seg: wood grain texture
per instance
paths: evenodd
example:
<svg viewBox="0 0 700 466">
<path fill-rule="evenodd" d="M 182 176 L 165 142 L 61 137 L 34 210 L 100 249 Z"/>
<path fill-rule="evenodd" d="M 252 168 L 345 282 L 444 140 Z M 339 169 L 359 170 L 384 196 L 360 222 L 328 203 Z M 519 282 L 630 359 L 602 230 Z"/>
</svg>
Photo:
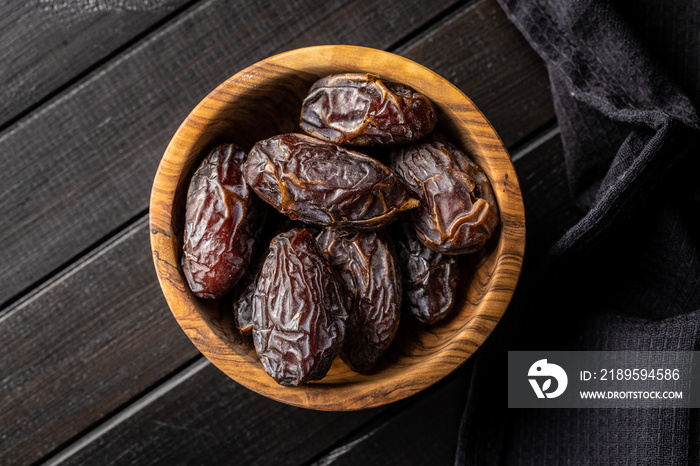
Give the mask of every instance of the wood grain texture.
<svg viewBox="0 0 700 466">
<path fill-rule="evenodd" d="M 80 250 L 146 208 L 150 186 L 163 147 L 188 107 L 193 106 L 206 90 L 230 75 L 227 61 L 243 60 L 293 41 L 306 25 L 314 37 L 336 37 L 387 45 L 396 41 L 406 29 L 420 24 L 435 9 L 419 2 L 408 2 L 402 12 L 390 12 L 369 2 L 332 3 L 308 16 L 308 23 L 297 20 L 287 33 L 277 32 L 274 41 L 262 33 L 269 25 L 275 8 L 261 9 L 241 4 L 235 12 L 216 2 L 210 2 L 177 21 L 30 118 L 19 123 L 0 136 L 6 167 L 0 174 L 0 208 L 6 220 L 0 227 L 5 242 L 0 254 L 7 261 L 2 271 L 1 298 L 6 298 Z M 130 398 L 197 353 L 168 313 L 155 279 L 147 247 L 132 244 L 114 255 L 111 241 L 94 254 L 65 271 L 40 290 L 42 311 L 32 308 L 36 294 L 7 309 L 0 318 L 0 334 L 24 336 L 20 348 L 33 348 L 21 357 L 11 350 L 0 361 L 3 377 L 2 392 L 12 396 L 0 396 L 0 430 L 3 434 L 0 462 L 10 462 L 9 458 L 38 458 L 96 422 Z M 139 332 L 132 334 L 122 325 L 103 325 L 105 320 L 94 321 L 93 308 L 81 305 L 79 286 L 90 281 L 91 305 L 115 306 L 122 323 L 157 320 L 154 341 Z M 65 299 L 64 310 L 74 312 L 49 327 L 41 327 L 55 299 Z M 347 15 L 354 5 L 367 21 L 350 29 Z M 65 277 L 78 272 L 82 275 L 71 283 L 77 293 L 61 292 Z M 84 353 L 97 355 L 84 365 L 73 362 L 76 346 Z M 134 296 L 164 307 L 158 312 L 149 304 L 124 307 L 119 303 L 131 303 Z M 114 261 L 133 256 L 140 258 L 128 267 L 111 270 Z M 102 352 L 106 341 L 114 348 L 129 347 L 129 351 Z M 311 2 L 297 2 L 288 9 L 313 8 Z M 191 49 L 193 42 L 208 49 L 205 54 Z M 209 22 L 214 32 L 192 26 Z M 231 47 L 246 38 L 249 44 L 243 49 Z M 41 365 L 44 353 L 52 354 L 49 365 Z M 210 63 L 199 69 L 192 62 L 202 59 Z M 90 393 L 79 400 L 69 393 Z M 241 26 L 235 34 L 224 27 Z M 154 152 L 160 135 L 164 144 Z M 64 333 L 72 335 L 66 342 L 59 337 Z M 155 341 L 160 345 L 155 352 L 149 345 Z M 53 332 L 57 337 L 47 338 L 43 332 Z M 109 371 L 109 382 L 99 380 Z M 43 331 L 34 333 L 32 327 L 40 326 Z M 187 72 L 174 73 L 181 65 Z M 148 236 L 144 225 L 141 238 Z M 24 428 L 22 416 L 29 416 Z M 372 28 L 374 21 L 383 27 Z"/>
<path fill-rule="evenodd" d="M 459 88 L 479 107 L 507 146 L 515 143 L 553 118 L 554 112 L 547 72 L 543 62 L 533 51 L 517 29 L 512 25 L 496 2 L 488 0 L 476 3 L 458 12 L 438 28 L 430 31 L 421 40 L 412 42 L 397 50 L 398 54 L 418 62 L 440 74 Z M 520 116 L 514 119 L 514 112 Z"/>
<path fill-rule="evenodd" d="M 0 304 L 27 287 L 146 208 L 152 178 L 165 145 L 187 112 L 210 90 L 243 66 L 289 45 L 306 45 L 315 37 L 324 42 L 353 42 L 380 47 L 393 43 L 404 24 L 414 24 L 417 17 L 426 18 L 430 13 L 419 9 L 419 4 L 432 12 L 436 5 L 428 6 L 421 2 L 407 2 L 399 12 L 385 11 L 368 0 L 330 10 L 308 16 L 313 23 L 296 38 L 280 33 L 271 39 L 263 34 L 270 14 L 241 4 L 235 17 L 219 3 L 207 4 L 182 18 L 95 75 L 45 109 L 0 135 L 0 149 L 6 158 L 6 169 L 0 172 L 0 216 L 7 221 L 0 226 L 0 258 L 6 266 L 0 272 Z M 441 35 L 441 27 L 429 33 L 430 47 L 423 47 L 421 40 L 404 49 L 409 56 L 419 47 L 418 62 L 429 60 L 431 47 L 436 57 L 444 57 L 447 49 L 453 62 L 475 68 L 481 61 L 474 58 L 486 54 L 505 57 L 503 62 L 479 72 L 483 79 L 494 83 L 493 88 L 481 87 L 468 94 L 480 103 L 488 118 L 498 122 L 497 131 L 512 143 L 520 124 L 541 125 L 553 116 L 532 111 L 540 106 L 528 100 L 516 99 L 504 109 L 500 89 L 514 89 L 513 94 L 539 96 L 541 106 L 550 107 L 546 74 L 529 69 L 543 69 L 540 61 L 519 36 L 503 43 L 494 38 L 518 34 L 513 26 L 498 19 L 497 27 L 478 31 L 489 40 L 473 41 L 474 47 L 453 49 L 454 34 Z M 464 29 L 462 40 L 471 36 L 474 22 L 468 14 L 449 24 L 452 29 Z M 451 74 L 452 61 L 442 59 L 430 64 L 439 73 Z M 350 11 L 354 6 L 368 21 L 356 26 Z M 206 52 L 195 54 L 187 49 L 193 43 L 199 43 Z M 210 24 L 216 33 L 197 28 L 193 24 Z M 377 21 L 393 23 L 377 29 L 371 26 Z M 493 45 L 504 48 L 482 50 L 477 47 Z M 289 8 L 303 9 L 305 4 L 297 2 Z M 482 2 L 493 10 L 496 1 Z M 307 23 L 299 21 L 299 31 Z"/>
<path fill-rule="evenodd" d="M 515 288 L 521 268 L 525 245 L 525 217 L 518 180 L 510 159 L 497 134 L 473 103 L 453 85 L 435 73 L 403 57 L 374 49 L 351 46 L 320 46 L 294 50 L 268 58 L 239 72 L 218 87 L 193 110 L 180 127 L 166 150 L 155 178 L 150 205 L 150 226 L 154 261 L 163 292 L 174 315 L 185 332 L 204 355 L 225 373 L 241 384 L 272 399 L 296 406 L 325 410 L 351 410 L 375 407 L 408 397 L 435 383 L 461 365 L 478 347 L 491 332 L 504 312 Z M 324 380 L 297 387 L 282 387 L 266 374 L 254 351 L 234 335 L 232 323 L 211 303 L 198 300 L 192 295 L 178 266 L 180 253 L 186 190 L 193 170 L 208 150 L 221 141 L 231 141 L 248 148 L 256 141 L 293 130 L 297 124 L 302 101 L 311 85 L 321 76 L 349 71 L 374 73 L 387 80 L 401 82 L 428 96 L 439 113 L 439 129 L 469 153 L 490 179 L 500 211 L 500 229 L 488 246 L 471 256 L 473 272 L 461 278 L 458 300 L 450 317 L 424 331 L 401 331 L 385 355 L 386 366 L 372 375 L 357 374 L 337 360 Z"/>
<path fill-rule="evenodd" d="M 235 383 L 209 363 L 199 364 L 192 374 L 183 378 L 176 387 L 148 400 L 145 408 L 109 428 L 109 433 L 94 440 L 68 456 L 58 458 L 60 464 L 71 465 L 100 464 L 204 464 L 271 465 L 300 465 L 312 459 L 330 447 L 334 443 L 382 412 L 384 408 L 341 414 L 307 410 L 292 407 L 263 398 Z"/>
<path fill-rule="evenodd" d="M 93 464 L 107 465 L 137 462 L 141 464 L 199 464 L 204 454 L 210 464 L 281 465 L 305 464 L 319 457 L 323 459 L 317 465 L 331 464 L 327 457 L 345 464 L 363 464 L 343 462 L 342 454 L 356 447 L 367 453 L 363 458 L 367 464 L 448 464 L 447 459 L 453 458 L 456 441 L 454 434 L 461 412 L 456 406 L 465 398 L 466 373 L 461 371 L 428 391 L 429 397 L 399 403 L 393 406 L 346 413 L 329 413 L 290 407 L 258 396 L 231 381 L 223 374 L 208 365 L 181 381 L 177 386 L 154 399 L 148 406 L 109 428 L 109 432 L 84 445 L 69 455 L 58 458 L 60 464 L 68 465 Z M 446 408 L 455 414 L 453 422 L 441 424 Z M 404 440 L 415 441 L 411 446 L 399 438 L 411 428 L 415 435 Z M 405 426 L 393 435 L 388 430 L 397 426 L 396 418 L 401 418 Z M 337 448 L 334 444 L 341 438 L 349 438 L 348 442 Z M 201 397 L 201 384 L 211 388 Z M 216 439 L 223 435 L 227 440 L 224 445 Z M 368 456 L 374 451 L 378 453 L 374 460 Z M 403 412 L 422 417 L 408 418 Z M 450 439 L 442 439 L 442 435 L 452 435 Z M 415 426 L 418 418 L 423 426 Z M 368 450 L 370 443 L 376 450 Z M 410 457 L 420 449 L 417 457 Z M 435 461 L 424 461 L 431 456 Z"/>
<path fill-rule="evenodd" d="M 467 395 L 469 380 L 469 372 L 462 367 L 448 378 L 433 387 L 423 396 L 418 397 L 414 400 L 379 416 L 369 425 L 363 428 L 345 442 L 314 462 L 312 466 L 376 464 L 381 465 L 391 464 L 448 465 L 454 462 L 457 444 L 457 433 Z"/>
<path fill-rule="evenodd" d="M 57 99 L 0 134 L 0 151 L 3 155 L 4 168 L 0 172 L 0 245 L 0 260 L 5 265 L 0 271 L 0 304 L 22 291 L 146 209 L 151 185 L 160 158 L 170 138 L 190 110 L 212 89 L 239 70 L 267 56 L 290 48 L 317 43 L 357 43 L 386 48 L 456 0 L 441 0 L 428 3 L 418 0 L 405 1 L 398 10 L 393 3 L 367 0 L 332 0 L 321 3 L 309 0 L 259 2 L 251 0 L 241 2 L 208 0 L 202 3 L 101 68 Z"/>
<path fill-rule="evenodd" d="M 62 443 L 111 411 L 198 353 L 185 337 L 170 315 L 148 258 L 147 223 L 145 218 L 130 231 L 72 268 L 31 299 L 13 308 L 10 316 L 0 320 L 0 334 L 8 346 L 0 363 L 4 376 L 0 388 L 0 429 L 6 437 L 0 444 L 0 463 L 27 462 Z M 555 130 L 519 153 L 514 154 L 516 170 L 520 178 L 528 222 L 527 235 L 527 256 L 542 249 L 574 222 L 576 213 L 569 200 L 559 134 Z M 96 445 L 86 447 L 100 464 L 108 464 L 120 455 L 117 451 L 149 450 L 151 455 L 187 454 L 186 442 L 176 449 L 172 431 L 152 432 L 136 443 L 133 439 L 143 438 L 145 426 L 157 429 L 158 423 L 126 421 L 125 425 L 99 438 Z M 224 397 L 213 401 L 211 417 L 207 419 L 208 430 L 232 430 L 239 413 L 226 411 L 230 401 Z M 434 416 L 448 424 L 461 416 L 440 391 L 421 404 L 430 404 Z M 152 409 L 161 414 L 181 410 L 183 406 L 171 404 L 169 395 L 134 415 L 154 419 Z M 258 403 L 270 403 L 266 399 L 248 391 L 242 406 L 255 411 Z M 386 420 L 385 431 L 401 430 L 406 422 L 403 416 Z M 95 290 L 104 290 L 83 305 L 66 307 L 65 303 L 78 301 Z M 123 326 L 125 321 L 135 325 L 143 320 L 152 322 L 135 334 Z M 218 391 L 230 390 L 228 377 L 220 376 L 212 389 Z M 197 376 L 187 385 L 196 391 L 208 383 Z M 463 382 L 450 380 L 450 394 L 464 388 Z M 448 445 L 441 444 L 430 447 L 445 455 L 452 451 Z M 285 433 L 282 422 L 269 429 L 269 435 Z M 282 419 L 300 411 L 294 408 L 277 412 Z M 116 305 L 100 320 L 94 321 L 95 313 Z M 234 442 L 224 452 L 234 456 L 240 447 Z M 98 323 L 112 316 L 119 324 L 102 326 Z M 406 416 L 415 419 L 421 413 L 408 406 Z M 136 257 L 136 263 L 121 264 L 120 257 Z M 48 344 L 55 352 L 50 359 L 43 359 Z M 106 381 L 101 379 L 103 370 L 116 370 Z M 78 363 L 73 360 L 76 349 L 85 356 Z M 133 295 L 139 296 L 139 305 L 129 305 Z M 103 351 L 104 341 L 118 351 Z M 80 289 L 85 280 L 93 283 L 87 290 Z M 359 421 L 346 426 L 350 429 L 361 425 Z M 82 399 L 72 394 L 91 394 Z M 186 429 L 180 435 L 190 435 Z"/>
<path fill-rule="evenodd" d="M 2 215 L 0 256 L 4 259 L 2 297 L 7 297 L 40 277 L 145 208 L 155 166 L 176 124 L 206 91 L 231 74 L 241 63 L 250 62 L 276 49 L 313 42 L 315 37 L 327 42 L 355 42 L 382 47 L 394 43 L 402 32 L 437 12 L 436 5 L 410 1 L 404 5 L 405 16 L 384 10 L 373 2 L 334 3 L 319 16 L 310 15 L 311 23 L 296 21 L 295 37 L 280 29 L 274 38 L 261 34 L 272 22 L 270 14 L 242 4 L 234 12 L 225 10 L 227 5 L 209 1 L 206 8 L 197 9 L 109 64 L 50 105 L 0 135 L 0 145 L 7 163 L 0 176 L 4 191 L 0 195 Z M 55 391 L 42 387 L 44 378 L 32 378 L 47 343 L 35 337 L 31 330 L 36 321 L 7 315 L 24 312 L 26 299 L 0 317 L 0 326 L 13 321 L 13 330 L 28 336 L 24 344 L 38 347 L 20 369 L 18 365 L 4 381 L 22 385 L 26 410 L 51 408 L 72 417 L 69 429 L 63 429 L 60 420 L 49 423 L 44 431 L 45 443 L 38 451 L 48 451 L 105 416 L 122 400 L 121 387 L 130 380 L 156 380 L 187 360 L 195 350 L 172 321 L 157 353 L 148 353 L 148 338 L 134 340 L 118 326 L 86 327 L 81 331 L 65 330 L 86 353 L 101 351 L 104 340 L 116 347 L 127 345 L 134 347 L 115 363 L 120 373 L 110 385 L 79 401 L 61 394 L 88 391 L 94 379 L 82 379 L 81 366 L 69 363 L 70 351 L 60 352 L 65 361 L 55 367 L 38 365 L 61 380 Z M 484 88 L 469 94 L 487 104 L 483 109 L 493 119 L 502 119 L 506 131 L 523 123 L 533 108 L 514 105 L 499 116 L 489 109 L 505 84 L 526 91 L 548 89 L 546 78 L 536 83 L 527 69 L 493 67 L 485 70 L 495 89 Z M 134 292 L 147 301 L 161 299 L 150 264 L 132 275 L 114 278 L 125 286 L 114 286 L 98 279 L 110 266 L 90 257 L 83 276 L 95 280 L 91 289 L 108 303 L 124 303 Z M 453 48 L 451 42 L 442 42 L 441 25 L 402 50 L 407 54 L 429 39 L 437 57 L 444 56 L 443 49 L 451 49 L 456 62 L 468 62 L 484 53 L 477 49 Z M 83 260 L 40 289 L 46 306 L 55 302 L 51 295 L 63 282 L 63 276 L 82 269 Z M 89 307 L 75 306 L 71 319 L 53 321 L 53 332 L 60 333 L 89 314 Z M 524 67 L 518 57 L 531 56 L 535 65 L 541 66 L 533 52 L 525 48 L 490 51 Z M 121 308 L 125 319 L 149 319 L 150 306 Z M 22 419 L 6 418 L 0 431 L 21 437 L 30 431 L 14 428 Z M 8 448 L 35 448 L 33 441 L 15 441 Z M 496 28 L 486 28 L 479 33 L 496 37 L 508 33 Z M 463 40 L 471 34 L 467 15 L 459 14 L 464 23 Z M 187 51 L 196 42 L 206 50 L 195 55 Z M 149 358 L 149 354 L 159 360 L 133 364 L 131 358 Z M 303 8 L 304 2 L 292 3 L 291 10 Z M 209 23 L 215 32 L 194 26 Z M 486 40 L 484 44 L 509 45 L 498 41 Z M 367 21 L 360 21 L 352 12 L 360 12 Z M 109 94 L 102 102 L 95 96 Z M 148 292 L 138 291 L 148 283 Z M 7 360 L 1 359 L 4 374 Z M 512 24 L 502 25 L 514 32 Z M 431 57 L 427 46 L 424 58 Z M 373 23 L 383 25 L 373 31 Z M 121 252 L 137 251 L 139 246 Z M 43 397 L 31 396 L 35 390 Z M 87 203 L 78 199 L 87 195 Z"/>
<path fill-rule="evenodd" d="M 0 320 L 0 339 L 3 343 L 0 385 L 0 464 L 26 464 L 37 460 L 63 442 L 79 433 L 87 426 L 152 385 L 160 378 L 197 354 L 173 321 L 155 281 L 149 251 L 145 217 L 105 247 L 59 277 L 49 286 L 18 305 Z"/>
<path fill-rule="evenodd" d="M 527 190 L 523 192 L 528 222 L 527 241 L 527 257 L 537 258 L 583 216 L 583 212 L 578 209 L 569 191 L 562 142 L 558 127 L 552 127 L 521 150 L 515 163 L 522 184 L 527 186 Z"/>
<path fill-rule="evenodd" d="M 188 0 L 150 0 L 126 3 L 122 1 L 108 0 L 100 2 L 27 0 L 2 2 L 0 6 L 0 42 L 3 51 L 0 55 L 0 117 L 0 126 L 42 100 L 54 91 L 147 30 L 185 4 Z"/>
<path fill-rule="evenodd" d="M 243 439 L 232 434 L 231 441 L 218 445 L 213 453 L 219 458 L 244 458 L 252 464 L 270 463 L 264 443 L 265 438 L 281 437 L 292 432 L 286 425 L 295 421 L 287 418 L 313 412 L 276 403 L 275 422 L 265 417 L 265 424 L 257 423 L 251 413 L 266 410 L 270 400 L 247 390 L 241 402 L 232 404 L 229 396 L 207 397 L 206 407 L 202 408 L 197 402 L 203 390 L 219 393 L 228 393 L 238 386 L 222 373 L 213 378 L 202 371 L 192 375 L 187 370 L 169 379 L 166 386 L 146 395 L 147 402 L 140 400 L 125 409 L 126 413 L 113 418 L 90 433 L 89 437 L 71 445 L 59 459 L 70 464 L 112 464 L 144 454 L 154 463 L 165 464 L 173 458 L 190 458 L 191 453 L 203 451 L 192 439 L 187 418 L 197 418 L 199 409 L 206 409 L 207 420 L 197 419 L 196 427 L 211 432 L 244 432 Z M 454 452 L 455 437 L 438 443 L 434 434 L 441 432 L 439 424 L 454 426 L 463 413 L 454 407 L 455 394 L 459 400 L 467 386 L 462 377 L 463 366 L 454 374 L 423 393 L 388 407 L 356 412 L 324 413 L 335 417 L 333 434 L 339 439 L 346 433 L 352 433 L 345 442 L 333 445 L 329 453 L 351 450 L 353 441 L 366 436 L 367 446 L 358 445 L 360 452 L 381 447 L 386 444 L 374 444 L 374 436 L 385 439 L 391 432 L 406 429 L 407 419 L 426 419 L 430 426 L 435 425 L 435 432 L 428 427 L 427 434 L 432 443 L 426 443 L 426 439 L 412 438 L 415 446 L 442 458 L 450 457 Z M 529 233 L 542 231 L 537 222 L 547 223 L 549 236 L 561 234 L 568 225 L 565 221 L 557 224 L 557 216 L 549 216 L 549 212 L 564 212 L 569 204 L 567 187 L 559 182 L 563 169 L 560 145 L 556 135 L 536 141 L 534 146 L 514 154 L 514 164 L 521 180 L 527 212 L 533 217 L 528 222 L 528 255 L 532 244 L 539 241 Z M 294 428 L 295 437 L 284 447 L 289 451 L 302 452 L 309 446 L 302 440 L 314 437 L 307 429 L 316 429 L 313 423 Z M 161 424 L 180 411 L 184 422 L 166 430 Z M 130 293 L 129 289 L 115 290 L 115 300 Z M 251 438 L 251 432 L 262 431 L 269 437 Z M 406 456 L 405 464 L 425 464 L 424 460 L 411 462 Z M 368 412 L 373 414 L 369 418 L 351 416 Z M 122 339 L 122 335 L 114 335 L 114 339 Z M 239 441 L 247 443 L 243 450 Z M 133 377 L 143 377 L 136 372 Z"/>
</svg>

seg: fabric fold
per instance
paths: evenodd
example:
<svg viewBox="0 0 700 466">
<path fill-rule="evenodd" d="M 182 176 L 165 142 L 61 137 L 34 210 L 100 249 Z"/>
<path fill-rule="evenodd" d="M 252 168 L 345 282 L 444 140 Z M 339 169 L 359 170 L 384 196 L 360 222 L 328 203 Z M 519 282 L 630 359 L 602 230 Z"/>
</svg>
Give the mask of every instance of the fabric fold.
<svg viewBox="0 0 700 466">
<path fill-rule="evenodd" d="M 700 447 L 697 411 L 685 409 L 507 410 L 507 352 L 517 350 L 700 350 L 700 184 L 696 175 L 700 169 L 700 121 L 697 110 L 700 93 L 700 3 L 677 0 L 606 1 L 600 0 L 498 0 L 504 11 L 547 64 L 563 147 L 572 208 L 577 209 L 578 223 L 567 229 L 541 254 L 528 253 L 517 292 L 501 323 L 475 356 L 469 394 L 461 426 L 456 464 L 697 464 Z"/>
</svg>

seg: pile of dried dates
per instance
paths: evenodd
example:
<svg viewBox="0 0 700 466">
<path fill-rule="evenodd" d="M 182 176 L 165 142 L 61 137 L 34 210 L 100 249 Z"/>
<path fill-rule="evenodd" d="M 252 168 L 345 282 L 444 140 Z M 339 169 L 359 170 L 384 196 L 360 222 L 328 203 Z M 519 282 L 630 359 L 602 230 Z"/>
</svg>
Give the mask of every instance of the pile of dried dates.
<svg viewBox="0 0 700 466">
<path fill-rule="evenodd" d="M 369 373 L 395 337 L 400 319 L 409 318 L 430 326 L 447 315 L 454 305 L 458 276 L 457 256 L 481 248 L 497 228 L 499 217 L 493 191 L 485 174 L 466 154 L 434 131 L 437 120 L 436 110 L 427 97 L 402 84 L 384 81 L 375 75 L 351 73 L 324 77 L 312 86 L 301 108 L 300 128 L 307 134 L 282 134 L 257 142 L 247 155 L 235 143 L 215 147 L 193 174 L 188 193 L 181 267 L 192 292 L 200 298 L 217 299 L 228 296 L 238 331 L 252 334 L 253 343 L 266 372 L 282 385 L 295 385 L 324 378 L 337 354 L 354 372 Z"/>
</svg>

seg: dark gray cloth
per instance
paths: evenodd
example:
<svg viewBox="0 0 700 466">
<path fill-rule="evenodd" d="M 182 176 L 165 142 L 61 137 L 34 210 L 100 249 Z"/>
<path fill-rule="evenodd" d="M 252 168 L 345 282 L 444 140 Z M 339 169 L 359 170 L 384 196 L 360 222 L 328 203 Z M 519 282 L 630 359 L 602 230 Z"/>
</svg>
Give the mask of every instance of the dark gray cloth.
<svg viewBox="0 0 700 466">
<path fill-rule="evenodd" d="M 545 253 L 526 254 L 526 263 L 513 302 L 498 327 L 476 355 L 459 440 L 456 464 L 700 464 L 700 424 L 697 410 L 681 409 L 507 410 L 507 350 L 700 350 L 700 123 L 697 110 L 700 100 L 700 2 L 681 0 L 630 0 L 611 2 L 596 0 L 499 0 L 501 7 L 547 64 L 564 149 L 572 208 L 578 209 L 580 220 L 561 234 Z"/>
</svg>

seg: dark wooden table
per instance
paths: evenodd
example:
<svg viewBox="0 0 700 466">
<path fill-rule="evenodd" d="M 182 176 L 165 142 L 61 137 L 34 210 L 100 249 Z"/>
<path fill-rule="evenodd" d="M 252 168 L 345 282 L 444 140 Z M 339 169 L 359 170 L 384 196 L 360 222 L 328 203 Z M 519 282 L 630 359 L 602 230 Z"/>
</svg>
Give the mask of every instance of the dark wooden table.
<svg viewBox="0 0 700 466">
<path fill-rule="evenodd" d="M 209 91 L 239 70 L 267 56 L 297 47 L 336 43 L 362 45 L 388 50 L 422 63 L 459 86 L 484 112 L 509 148 L 522 184 L 528 219 L 528 255 L 542 247 L 571 220 L 560 139 L 552 105 L 546 68 L 493 0 L 405 0 L 399 3 L 371 0 L 236 0 L 66 0 L 9 1 L 0 7 L 0 265 L 0 464 L 331 464 L 452 464 L 455 452 L 458 428 L 470 383 L 467 365 L 422 394 L 386 407 L 351 413 L 327 413 L 294 408 L 266 399 L 233 382 L 201 356 L 174 321 L 158 286 L 149 248 L 147 222 L 150 187 L 162 153 L 180 122 Z"/>
</svg>

